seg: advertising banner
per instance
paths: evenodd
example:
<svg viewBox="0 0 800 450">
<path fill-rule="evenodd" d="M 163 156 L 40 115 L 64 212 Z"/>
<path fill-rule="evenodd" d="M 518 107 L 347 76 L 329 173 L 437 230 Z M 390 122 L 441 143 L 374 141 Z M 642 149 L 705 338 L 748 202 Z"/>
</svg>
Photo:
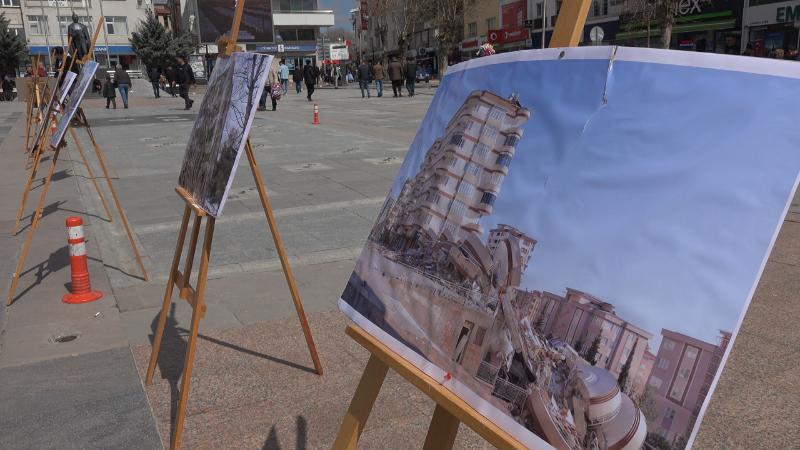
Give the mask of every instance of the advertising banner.
<svg viewBox="0 0 800 450">
<path fill-rule="evenodd" d="M 367 1 L 361 1 L 360 4 L 361 26 L 361 30 L 368 30 L 369 9 Z"/>
<path fill-rule="evenodd" d="M 527 1 L 524 0 L 503 5 L 501 7 L 502 28 L 516 27 L 520 27 L 524 26 L 524 23 L 527 18 Z"/>
<path fill-rule="evenodd" d="M 217 38 L 223 35 L 230 37 L 232 20 L 235 14 L 236 0 L 197 0 L 197 6 L 199 13 L 199 26 L 201 43 L 213 44 Z M 239 30 L 238 44 L 252 43 L 265 43 L 274 42 L 273 21 L 270 0 L 248 0 L 245 5 Z"/>
<path fill-rule="evenodd" d="M 773 24 L 800 21 L 800 1 L 796 0 L 788 1 L 768 2 L 751 0 L 744 10 L 744 17 L 743 21 L 745 26 L 752 26 Z"/>
<path fill-rule="evenodd" d="M 363 329 L 446 387 L 530 449 L 640 449 L 649 431 L 691 446 L 787 210 L 800 175 L 799 129 L 792 114 L 776 115 L 773 111 L 793 111 L 800 94 L 800 65 L 792 62 L 703 53 L 607 46 L 510 52 L 468 61 L 448 69 L 402 165 L 338 304 Z"/>
<path fill-rule="evenodd" d="M 489 30 L 487 36 L 487 41 L 492 44 L 497 44 L 509 42 L 522 41 L 530 38 L 530 30 L 526 29 L 522 26 L 516 26 L 497 30 Z"/>
</svg>

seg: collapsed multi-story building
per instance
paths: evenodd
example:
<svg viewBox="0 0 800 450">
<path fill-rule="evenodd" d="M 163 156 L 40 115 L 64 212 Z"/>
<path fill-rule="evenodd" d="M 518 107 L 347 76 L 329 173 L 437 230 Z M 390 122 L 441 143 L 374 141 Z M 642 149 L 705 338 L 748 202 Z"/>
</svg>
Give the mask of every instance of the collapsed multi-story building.
<svg viewBox="0 0 800 450">
<path fill-rule="evenodd" d="M 516 228 L 505 224 L 498 224 L 496 228 L 490 230 L 489 238 L 487 246 L 493 254 L 501 241 L 509 236 L 513 236 L 517 238 L 519 242 L 521 253 L 521 274 L 524 274 L 530 260 L 532 252 L 537 241 L 522 232 Z"/>
<path fill-rule="evenodd" d="M 461 243 L 470 233 L 480 237 L 485 230 L 478 221 L 483 217 L 490 215 L 510 165 L 523 132 L 520 126 L 530 118 L 531 112 L 520 104 L 517 95 L 504 98 L 488 91 L 473 91 L 449 123 L 444 136 L 436 140 L 428 151 L 417 175 L 406 182 L 409 191 L 400 193 L 394 205 L 396 222 L 390 228 L 400 240 L 399 245 L 407 249 L 421 240 L 437 239 L 445 231 L 450 242 Z"/>
</svg>

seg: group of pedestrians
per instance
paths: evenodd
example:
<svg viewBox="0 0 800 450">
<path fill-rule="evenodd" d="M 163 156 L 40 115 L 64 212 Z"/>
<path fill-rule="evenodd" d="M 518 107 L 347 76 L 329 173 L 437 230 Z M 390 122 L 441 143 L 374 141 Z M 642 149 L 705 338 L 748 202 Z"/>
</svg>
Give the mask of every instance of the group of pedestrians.
<svg viewBox="0 0 800 450">
<path fill-rule="evenodd" d="M 405 64 L 401 64 L 394 56 L 391 63 L 385 69 L 379 60 L 374 66 L 370 66 L 366 61 L 362 61 L 356 71 L 356 75 L 363 98 L 371 98 L 370 83 L 374 80 L 376 84 L 377 97 L 383 97 L 383 85 L 384 81 L 387 77 L 391 83 L 393 92 L 393 97 L 402 97 L 403 85 L 406 89 L 409 97 L 415 96 L 415 88 L 417 77 L 417 65 L 413 58 L 409 58 Z"/>
<path fill-rule="evenodd" d="M 155 67 L 151 68 L 148 74 L 148 78 L 152 86 L 155 98 L 161 98 L 161 89 L 174 97 L 180 96 L 185 101 L 185 110 L 191 109 L 194 101 L 189 98 L 189 90 L 191 86 L 198 87 L 192 69 L 183 57 L 176 57 L 177 65 L 175 69 L 170 66 L 165 70 Z M 106 109 L 111 105 L 116 109 L 116 90 L 119 90 L 125 108 L 129 108 L 128 95 L 132 90 L 132 84 L 128 74 L 120 65 L 116 65 L 113 82 L 110 76 L 106 76 L 106 80 L 102 88 L 103 97 L 107 99 Z"/>
</svg>

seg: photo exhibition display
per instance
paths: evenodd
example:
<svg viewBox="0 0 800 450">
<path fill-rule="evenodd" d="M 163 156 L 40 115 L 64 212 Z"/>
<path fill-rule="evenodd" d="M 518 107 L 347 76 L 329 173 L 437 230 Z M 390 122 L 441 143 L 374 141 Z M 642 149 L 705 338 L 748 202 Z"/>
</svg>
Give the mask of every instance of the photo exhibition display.
<svg viewBox="0 0 800 450">
<path fill-rule="evenodd" d="M 471 60 L 448 69 L 414 140 L 340 300 L 339 307 L 361 327 L 442 384 L 530 449 L 640 449 L 647 432 L 658 432 L 671 441 L 691 443 L 783 219 L 800 174 L 800 131 L 793 117 L 772 112 L 793 110 L 800 95 L 800 66 L 791 62 L 638 48 L 604 46 L 514 52 Z M 652 399 L 648 411 L 639 407 L 642 398 Z"/>
</svg>

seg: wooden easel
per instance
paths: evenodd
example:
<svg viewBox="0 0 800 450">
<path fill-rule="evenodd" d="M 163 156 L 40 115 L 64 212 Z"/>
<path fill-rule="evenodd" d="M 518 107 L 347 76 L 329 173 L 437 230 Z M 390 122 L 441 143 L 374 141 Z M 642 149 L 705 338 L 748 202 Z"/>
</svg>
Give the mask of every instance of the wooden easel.
<svg viewBox="0 0 800 450">
<path fill-rule="evenodd" d="M 205 316 L 207 308 L 203 299 L 206 283 L 215 223 L 215 218 L 202 208 L 184 188 L 177 187 L 176 192 L 186 204 L 159 321 L 145 382 L 147 386 L 151 385 L 162 341 L 166 321 L 172 297 L 173 285 L 178 288 L 180 298 L 186 300 L 191 306 L 193 310 L 182 377 L 178 407 L 170 443 L 170 450 L 177 450 L 180 446 L 189 392 L 197 338 L 201 319 Z M 244 147 L 256 185 L 282 266 L 284 273 L 316 371 L 320 376 L 324 373 L 304 311 L 289 263 L 265 189 L 250 141 L 249 136 Z M 221 37 L 216 41 L 220 48 L 218 58 L 229 58 L 233 52 L 243 50 L 236 43 L 245 0 L 238 0 L 231 33 L 231 38 Z M 193 262 L 203 218 L 207 219 L 196 285 L 193 287 L 190 283 Z M 191 215 L 194 217 L 188 251 L 183 272 L 179 270 L 180 261 Z"/>
<path fill-rule="evenodd" d="M 39 131 L 39 125 L 44 121 L 46 116 L 42 114 L 41 107 L 42 102 L 47 90 L 46 79 L 40 79 L 38 72 L 38 63 L 40 59 L 40 54 L 35 58 L 31 57 L 33 72 L 32 76 L 26 82 L 28 91 L 25 100 L 27 104 L 26 139 L 25 151 L 29 156 L 26 165 L 30 158 L 31 151 L 30 146 L 32 135 L 37 135 Z M 34 104 L 36 112 L 34 114 Z"/>
<path fill-rule="evenodd" d="M 387 373 L 390 367 L 437 403 L 422 450 L 452 450 L 460 422 L 464 423 L 498 449 L 521 450 L 527 448 L 448 389 L 440 382 L 432 378 L 362 329 L 351 325 L 345 330 L 348 335 L 369 351 L 371 355 L 331 450 L 354 450 L 366 423 Z M 591 2 L 590 0 L 564 0 L 549 48 L 578 46 Z"/>
<path fill-rule="evenodd" d="M 95 140 L 83 110 L 79 107 L 71 120 L 85 129 L 92 143 L 123 223 L 146 282 L 149 279 L 134 240 L 123 210 L 120 204 L 104 162 L 107 158 Z M 38 227 L 43 214 L 43 205 L 61 148 L 65 147 L 65 141 L 63 137 L 56 147 L 51 147 L 55 152 L 50 170 L 46 178 L 39 203 L 33 214 L 33 220 L 17 271 L 16 271 L 7 303 L 7 306 L 11 304 L 24 264 L 35 231 Z M 42 138 L 37 148 L 34 162 L 24 194 L 14 233 L 16 235 L 31 186 L 45 151 L 47 139 Z M 68 125 L 69 130 L 81 155 L 110 220 L 114 221 L 112 217 L 76 135 L 73 129 Z M 90 61 L 94 46 L 104 19 L 101 16 L 89 53 L 79 62 L 83 64 Z M 54 120 L 54 101 L 51 101 L 48 107 L 48 112 L 45 117 L 49 120 Z"/>
</svg>

